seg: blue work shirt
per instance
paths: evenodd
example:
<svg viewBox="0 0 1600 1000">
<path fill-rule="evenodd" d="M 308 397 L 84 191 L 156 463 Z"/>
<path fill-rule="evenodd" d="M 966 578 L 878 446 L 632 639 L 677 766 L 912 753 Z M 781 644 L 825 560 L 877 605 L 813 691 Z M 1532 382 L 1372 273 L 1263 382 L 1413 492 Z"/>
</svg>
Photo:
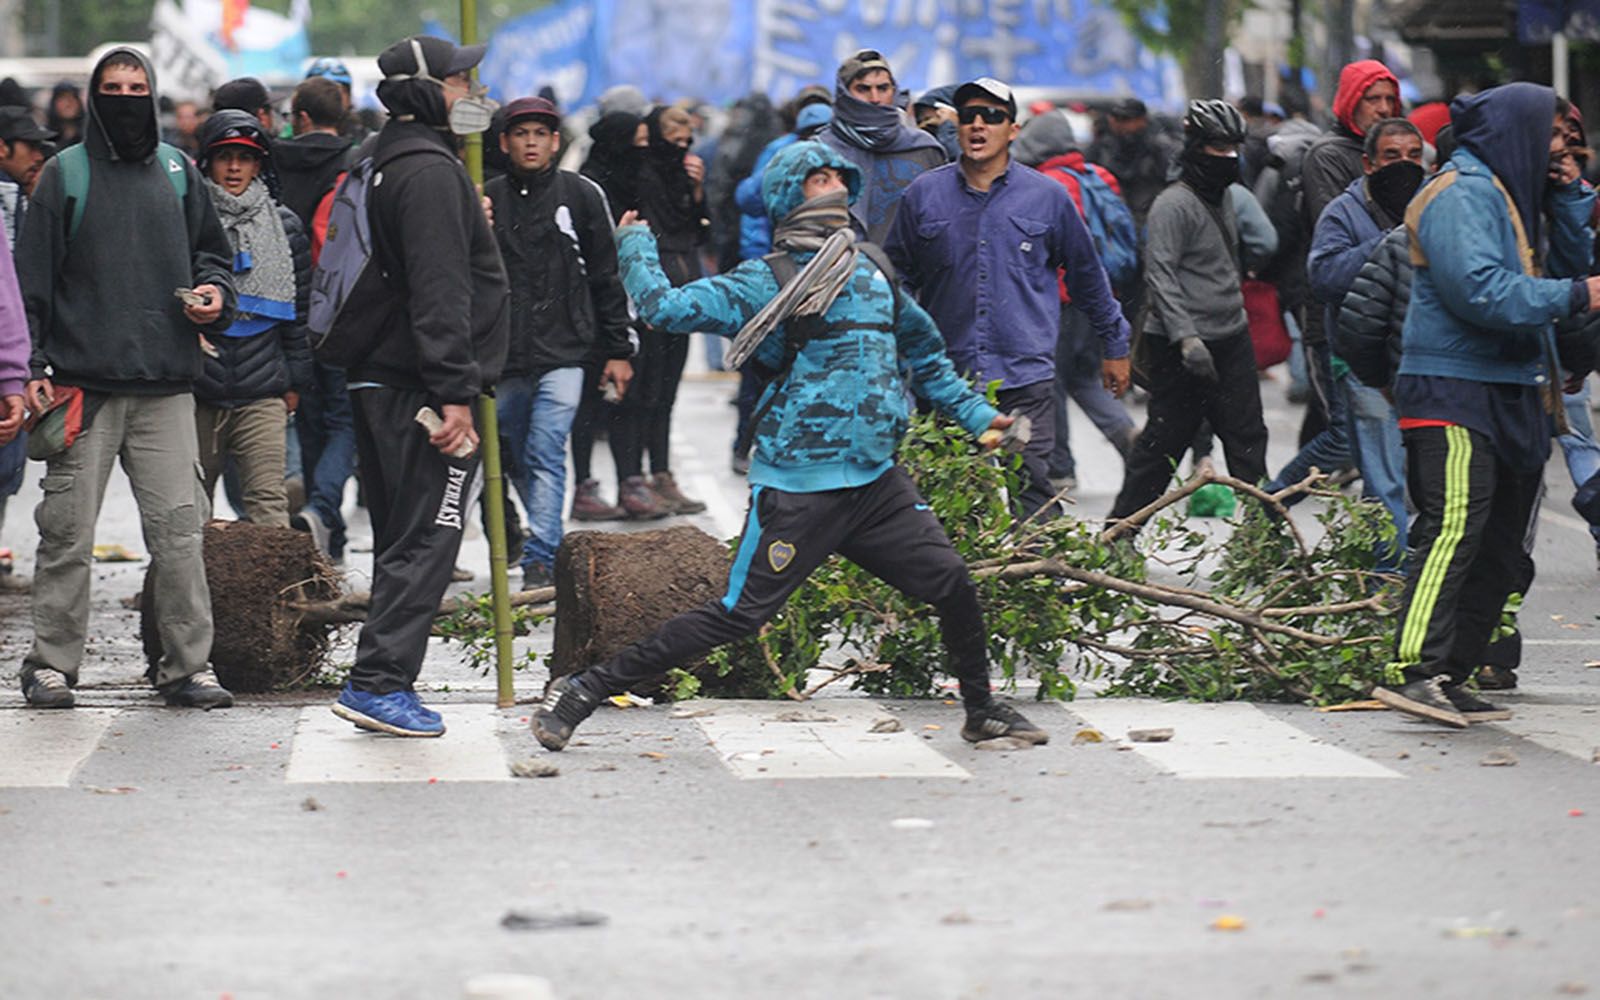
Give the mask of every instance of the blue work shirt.
<svg viewBox="0 0 1600 1000">
<path fill-rule="evenodd" d="M 1130 331 L 1082 218 L 1064 186 L 1013 160 L 986 193 L 970 187 L 958 162 L 923 173 L 907 188 L 884 246 L 901 277 L 939 326 L 956 367 L 984 383 L 999 378 L 1003 388 L 1015 388 L 1053 379 L 1061 304 L 1056 275 L 1063 271 L 1072 306 L 1088 316 L 1109 360 L 1128 356 Z"/>
</svg>

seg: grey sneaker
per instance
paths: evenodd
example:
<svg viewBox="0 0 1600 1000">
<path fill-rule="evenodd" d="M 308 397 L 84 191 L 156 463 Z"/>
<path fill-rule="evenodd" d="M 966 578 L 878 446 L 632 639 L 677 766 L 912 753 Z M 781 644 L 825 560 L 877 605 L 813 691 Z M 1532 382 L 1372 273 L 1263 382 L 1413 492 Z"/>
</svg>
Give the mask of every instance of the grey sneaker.
<svg viewBox="0 0 1600 1000">
<path fill-rule="evenodd" d="M 552 751 L 560 751 L 566 746 L 576 727 L 594 712 L 601 700 L 581 684 L 575 682 L 573 674 L 556 677 L 547 691 L 545 701 L 535 712 L 531 721 L 531 728 L 538 742 L 545 748 Z"/>
<path fill-rule="evenodd" d="M 75 696 L 64 674 L 52 668 L 37 668 L 22 681 L 22 690 L 28 705 L 38 708 L 72 708 L 75 704 Z"/>
<path fill-rule="evenodd" d="M 180 680 L 158 687 L 168 706 L 201 708 L 207 710 L 232 707 L 234 701 L 232 694 L 219 683 L 211 670 L 207 669 Z"/>
<path fill-rule="evenodd" d="M 316 548 L 325 555 L 330 555 L 331 529 L 315 511 L 310 508 L 303 508 L 290 518 L 290 527 L 310 534 Z"/>
<path fill-rule="evenodd" d="M 1398 711 L 1428 721 L 1436 722 L 1455 728 L 1466 728 L 1469 724 L 1467 719 L 1446 694 L 1443 678 L 1436 676 L 1421 680 L 1415 680 L 1393 688 L 1382 686 L 1373 689 L 1373 698 Z"/>
</svg>

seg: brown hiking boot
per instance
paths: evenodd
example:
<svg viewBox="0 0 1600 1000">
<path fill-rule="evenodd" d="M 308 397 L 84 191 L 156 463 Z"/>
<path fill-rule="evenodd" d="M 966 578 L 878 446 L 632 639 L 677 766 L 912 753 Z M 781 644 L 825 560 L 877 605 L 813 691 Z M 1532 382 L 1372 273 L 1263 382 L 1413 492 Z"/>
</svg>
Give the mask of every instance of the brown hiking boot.
<svg viewBox="0 0 1600 1000">
<path fill-rule="evenodd" d="M 644 520 L 660 519 L 667 516 L 672 512 L 668 505 L 654 492 L 644 476 L 637 475 L 626 478 L 619 487 L 619 504 L 629 519 Z"/>
<path fill-rule="evenodd" d="M 572 506 L 571 516 L 573 520 L 583 521 L 623 520 L 629 515 L 623 508 L 605 503 L 599 494 L 599 484 L 594 478 L 583 481 L 578 485 Z"/>
<path fill-rule="evenodd" d="M 651 488 L 669 509 L 671 513 L 680 515 L 701 513 L 707 509 L 705 503 L 688 497 L 679 489 L 671 472 L 655 473 L 651 481 Z"/>
</svg>

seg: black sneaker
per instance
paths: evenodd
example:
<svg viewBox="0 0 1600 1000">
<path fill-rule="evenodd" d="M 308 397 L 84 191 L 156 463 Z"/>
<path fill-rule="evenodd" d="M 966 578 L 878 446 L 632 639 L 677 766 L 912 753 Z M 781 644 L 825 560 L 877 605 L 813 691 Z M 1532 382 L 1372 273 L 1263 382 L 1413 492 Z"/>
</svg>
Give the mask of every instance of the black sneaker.
<svg viewBox="0 0 1600 1000">
<path fill-rule="evenodd" d="M 531 723 L 533 733 L 540 744 L 548 750 L 559 751 L 565 747 L 576 727 L 598 707 L 600 699 L 574 680 L 574 675 L 569 674 L 555 679 L 547 691 L 545 701 L 534 714 Z"/>
<path fill-rule="evenodd" d="M 210 670 L 204 670 L 185 678 L 157 688 L 168 706 L 201 708 L 207 710 L 232 707 L 234 701 L 232 694 L 220 684 Z"/>
<path fill-rule="evenodd" d="M 992 699 L 987 705 L 977 708 L 969 708 L 961 733 L 963 739 L 974 743 L 1002 737 L 1010 737 L 1034 744 L 1044 744 L 1048 742 L 1048 734 L 1030 722 L 1008 703 Z"/>
<path fill-rule="evenodd" d="M 1516 671 L 1511 668 L 1489 665 L 1479 666 L 1475 679 L 1477 686 L 1482 690 L 1513 690 L 1517 688 L 1518 682 Z"/>
<path fill-rule="evenodd" d="M 1393 709 L 1412 716 L 1457 728 L 1466 728 L 1469 722 L 1447 695 L 1441 677 L 1432 677 L 1427 679 L 1411 681 L 1395 688 L 1380 686 L 1373 690 L 1374 698 Z"/>
<path fill-rule="evenodd" d="M 75 696 L 64 674 L 52 668 L 35 668 L 34 670 L 23 678 L 22 691 L 29 706 L 39 708 L 72 708 L 75 704 Z"/>
<path fill-rule="evenodd" d="M 540 589 L 553 586 L 553 578 L 549 569 L 541 563 L 535 562 L 530 562 L 522 565 L 522 584 L 521 589 L 525 591 Z"/>
<path fill-rule="evenodd" d="M 1511 710 L 1501 708 L 1475 696 L 1464 684 L 1450 685 L 1446 684 L 1443 688 L 1445 695 L 1458 711 L 1471 723 L 1480 723 L 1506 721 L 1514 717 Z"/>
</svg>

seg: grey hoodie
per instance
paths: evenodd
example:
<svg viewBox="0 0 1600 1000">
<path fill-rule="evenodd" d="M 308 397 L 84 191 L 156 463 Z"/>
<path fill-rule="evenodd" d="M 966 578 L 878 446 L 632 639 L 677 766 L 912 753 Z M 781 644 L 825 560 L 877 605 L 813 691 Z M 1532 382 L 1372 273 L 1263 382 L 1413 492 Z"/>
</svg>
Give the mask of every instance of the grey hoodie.
<svg viewBox="0 0 1600 1000">
<path fill-rule="evenodd" d="M 198 170 L 186 161 L 187 194 L 180 202 L 158 156 L 131 163 L 117 157 L 96 114 L 92 94 L 86 96 L 84 141 L 90 168 L 87 199 L 78 232 L 68 239 L 69 214 L 59 159 L 46 161 L 17 242 L 16 263 L 32 340 L 31 376 L 107 393 L 153 395 L 189 392 L 203 361 L 196 332 L 220 332 L 232 322 L 236 300 L 231 278 L 232 250 Z M 188 320 L 174 289 L 212 283 L 223 291 L 224 307 L 218 322 L 200 329 Z M 156 116 L 156 79 L 147 61 L 135 50 L 120 47 L 109 52 L 96 66 L 90 82 L 97 86 L 107 59 L 118 52 L 135 56 L 144 67 L 150 81 L 150 114 Z"/>
</svg>

